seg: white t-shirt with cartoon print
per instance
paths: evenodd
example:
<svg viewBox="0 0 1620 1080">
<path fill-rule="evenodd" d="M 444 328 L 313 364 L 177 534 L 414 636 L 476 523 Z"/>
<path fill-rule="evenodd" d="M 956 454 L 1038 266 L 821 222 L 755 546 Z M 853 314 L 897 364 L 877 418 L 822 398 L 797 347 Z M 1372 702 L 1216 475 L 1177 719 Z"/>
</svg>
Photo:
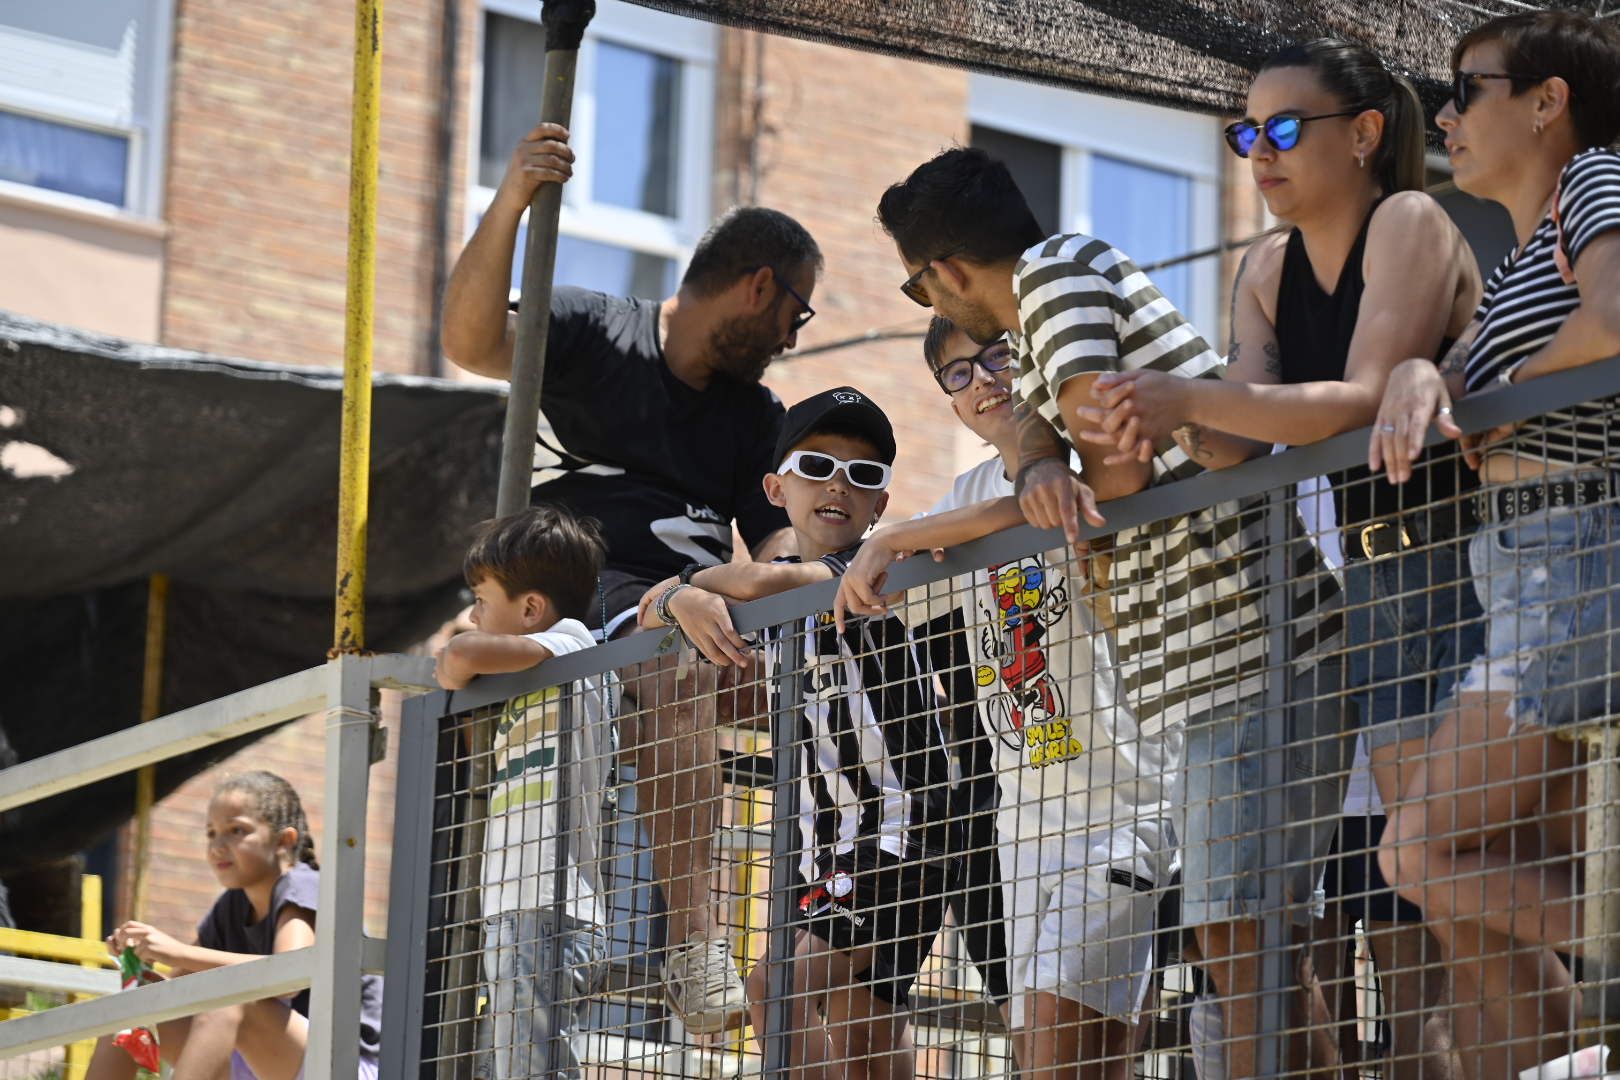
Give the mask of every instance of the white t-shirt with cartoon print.
<svg viewBox="0 0 1620 1080">
<path fill-rule="evenodd" d="M 1109 636 L 1097 623 L 1082 593 L 1085 582 L 1071 578 L 1079 569 L 1067 550 L 1060 548 L 989 567 L 950 582 L 951 599 L 963 609 L 982 729 L 994 747 L 994 765 L 1001 791 L 999 822 L 1003 842 L 1060 836 L 1080 830 L 1138 823 L 1157 834 L 1171 810 L 1184 737 L 1179 723 L 1140 725 L 1125 701 Z M 928 512 L 933 515 L 1014 494 L 999 458 L 993 458 L 958 476 L 950 493 Z M 943 585 L 929 589 L 934 604 Z"/>
</svg>

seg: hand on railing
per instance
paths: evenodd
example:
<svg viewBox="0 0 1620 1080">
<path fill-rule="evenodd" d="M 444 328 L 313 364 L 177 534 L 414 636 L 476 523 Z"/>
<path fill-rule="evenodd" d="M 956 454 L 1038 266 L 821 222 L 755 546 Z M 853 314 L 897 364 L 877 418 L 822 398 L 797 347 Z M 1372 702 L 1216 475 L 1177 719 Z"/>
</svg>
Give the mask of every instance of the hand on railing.
<svg viewBox="0 0 1620 1080">
<path fill-rule="evenodd" d="M 1092 489 L 1079 478 L 1061 458 L 1043 458 L 1021 468 L 1017 480 L 1017 494 L 1020 510 L 1030 524 L 1043 529 L 1062 529 L 1071 546 L 1080 544 L 1080 516 L 1097 527 L 1105 524 Z"/>
<path fill-rule="evenodd" d="M 899 551 L 886 542 L 885 530 L 879 530 L 866 539 L 841 578 L 832 609 L 833 618 L 840 633 L 845 631 L 848 615 L 880 616 L 886 613 L 891 605 L 902 597 L 902 593 L 884 593 L 888 569 L 893 563 L 908 556 L 911 552 Z M 934 554 L 935 561 L 943 561 L 943 549 L 935 549 Z"/>
<path fill-rule="evenodd" d="M 1463 438 L 1463 433 L 1452 417 L 1452 400 L 1443 376 L 1434 362 L 1426 358 L 1412 358 L 1398 365 L 1391 372 L 1369 440 L 1368 467 L 1373 472 L 1386 471 L 1390 483 L 1402 483 L 1411 478 L 1413 463 L 1421 454 L 1430 423 L 1435 421 L 1442 433 L 1451 438 Z M 1468 464 L 1478 468 L 1477 440 L 1464 441 Z"/>
<path fill-rule="evenodd" d="M 725 597 L 693 585 L 682 585 L 677 577 L 654 586 L 645 593 L 638 607 L 638 621 L 642 627 L 657 627 L 667 625 L 659 609 L 661 598 L 669 594 L 661 603 L 688 640 L 705 659 L 719 666 L 747 667 L 751 662 L 753 645 L 735 629 Z"/>
</svg>

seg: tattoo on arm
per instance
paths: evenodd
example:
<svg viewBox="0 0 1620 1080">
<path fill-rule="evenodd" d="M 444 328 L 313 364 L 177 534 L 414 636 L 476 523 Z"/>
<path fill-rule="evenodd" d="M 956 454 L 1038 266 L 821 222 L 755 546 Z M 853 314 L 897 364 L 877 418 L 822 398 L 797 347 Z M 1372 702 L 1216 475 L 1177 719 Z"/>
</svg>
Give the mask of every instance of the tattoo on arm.
<svg viewBox="0 0 1620 1080">
<path fill-rule="evenodd" d="M 1046 458 L 1064 459 L 1065 445 L 1062 435 L 1040 415 L 1036 408 L 1021 398 L 1015 402 L 1014 413 L 1017 431 L 1018 467 L 1020 471 L 1031 463 Z"/>
<path fill-rule="evenodd" d="M 1267 374 L 1279 377 L 1283 374 L 1279 347 L 1275 341 L 1268 341 L 1262 346 L 1266 359 L 1263 367 Z"/>
<path fill-rule="evenodd" d="M 1252 247 L 1244 252 L 1240 261 L 1231 288 L 1228 317 L 1229 341 L 1227 360 L 1228 367 L 1238 361 L 1240 350 L 1236 324 L 1238 301 L 1249 258 L 1252 251 Z"/>
<path fill-rule="evenodd" d="M 1443 376 L 1463 373 L 1471 341 L 1465 336 L 1454 343 L 1439 363 L 1438 367 L 1439 373 Z"/>
<path fill-rule="evenodd" d="M 1211 460 L 1215 454 L 1204 443 L 1204 428 L 1197 424 L 1186 424 L 1176 429 L 1173 433 L 1175 440 L 1189 456 L 1196 460 Z"/>
</svg>

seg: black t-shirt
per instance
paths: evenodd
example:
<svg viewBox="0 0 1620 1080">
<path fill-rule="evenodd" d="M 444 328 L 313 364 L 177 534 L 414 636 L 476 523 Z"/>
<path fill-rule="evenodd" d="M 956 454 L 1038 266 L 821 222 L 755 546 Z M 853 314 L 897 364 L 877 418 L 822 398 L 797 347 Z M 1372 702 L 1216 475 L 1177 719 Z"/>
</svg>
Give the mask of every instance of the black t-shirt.
<svg viewBox="0 0 1620 1080">
<path fill-rule="evenodd" d="M 283 908 L 290 906 L 305 911 L 313 924 L 318 906 L 319 880 L 318 872 L 299 862 L 281 876 L 274 885 L 269 914 L 264 920 L 254 921 L 251 904 L 243 890 L 231 889 L 222 893 L 197 928 L 197 942 L 204 948 L 240 954 L 272 955 L 279 916 Z M 362 1052 L 375 1056 L 380 1053 L 383 981 L 379 975 L 362 975 L 360 1046 Z M 295 996 L 290 1006 L 301 1015 L 308 1016 L 310 993 L 306 988 Z"/>
<path fill-rule="evenodd" d="M 778 464 L 771 459 L 785 413 L 781 402 L 765 386 L 715 378 L 704 392 L 691 388 L 669 372 L 659 336 L 659 304 L 653 301 L 621 298 L 570 286 L 554 291 L 533 482 L 533 500 L 559 502 L 602 523 L 610 568 L 656 581 L 676 573 L 689 563 L 717 564 L 730 560 L 733 520 L 750 548 L 788 523 L 784 512 L 766 501 L 760 480 Z"/>
</svg>

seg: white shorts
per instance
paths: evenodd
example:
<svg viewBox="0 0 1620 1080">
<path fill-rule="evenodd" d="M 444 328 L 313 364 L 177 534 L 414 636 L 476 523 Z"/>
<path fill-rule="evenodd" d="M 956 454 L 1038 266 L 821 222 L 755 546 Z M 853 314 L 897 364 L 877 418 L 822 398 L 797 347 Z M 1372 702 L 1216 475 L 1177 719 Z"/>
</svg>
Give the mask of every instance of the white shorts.
<svg viewBox="0 0 1620 1080">
<path fill-rule="evenodd" d="M 1025 1026 L 1025 994 L 1040 991 L 1078 1002 L 1104 1016 L 1130 1021 L 1140 1011 L 1151 973 L 1156 911 L 1163 883 L 1169 879 L 1173 846 L 1166 823 L 1153 821 L 1073 834 L 1016 839 L 1001 846 L 1001 870 L 1010 932 L 1008 973 L 1014 1028 Z"/>
</svg>

